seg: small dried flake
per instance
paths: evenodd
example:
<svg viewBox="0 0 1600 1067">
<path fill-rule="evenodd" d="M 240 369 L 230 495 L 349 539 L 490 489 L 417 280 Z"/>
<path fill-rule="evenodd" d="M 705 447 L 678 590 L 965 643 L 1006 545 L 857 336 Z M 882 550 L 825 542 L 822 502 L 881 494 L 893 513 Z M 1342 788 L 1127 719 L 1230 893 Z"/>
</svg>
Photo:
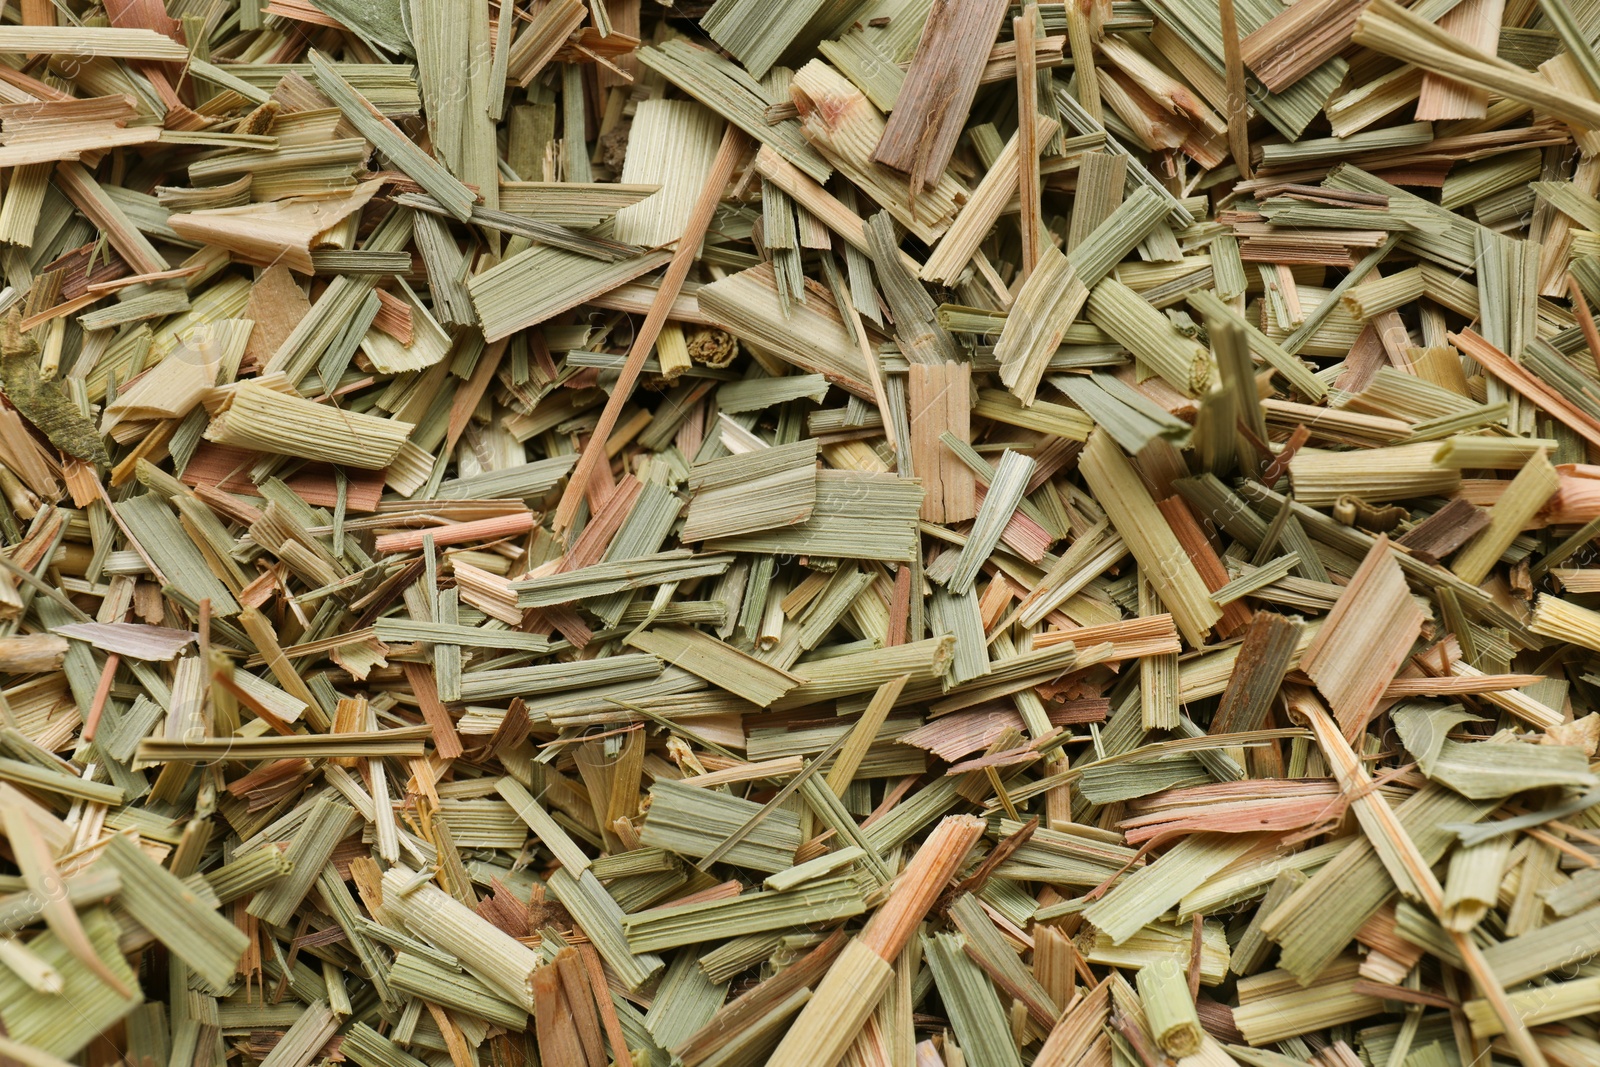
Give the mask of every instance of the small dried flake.
<svg viewBox="0 0 1600 1067">
<path fill-rule="evenodd" d="M 195 632 L 124 622 L 111 624 L 89 623 L 70 624 L 54 627 L 54 633 L 83 641 L 102 651 L 129 656 L 136 659 L 169 661 L 175 658 L 197 638 Z"/>
<path fill-rule="evenodd" d="M 0 380 L 6 400 L 36 429 L 48 439 L 50 445 L 69 456 L 103 465 L 109 463 L 109 455 L 91 420 L 59 383 L 44 379 L 40 371 L 40 350 L 36 340 L 22 332 L 20 318 L 14 312 L 4 325 L 0 345 Z M 26 450 L 34 447 L 31 439 L 24 436 L 14 442 L 14 447 Z"/>
<path fill-rule="evenodd" d="M 510 1067 L 1125 1067 L 1567 1067 L 1600 1063 L 1600 241 L 1600 26 L 1591 4 L 1366 0 L 1085 2 L 720 0 L 696 4 L 373 0 L 21 2 L 0 43 L 0 533 L 0 1060 L 31 1066 Z"/>
</svg>

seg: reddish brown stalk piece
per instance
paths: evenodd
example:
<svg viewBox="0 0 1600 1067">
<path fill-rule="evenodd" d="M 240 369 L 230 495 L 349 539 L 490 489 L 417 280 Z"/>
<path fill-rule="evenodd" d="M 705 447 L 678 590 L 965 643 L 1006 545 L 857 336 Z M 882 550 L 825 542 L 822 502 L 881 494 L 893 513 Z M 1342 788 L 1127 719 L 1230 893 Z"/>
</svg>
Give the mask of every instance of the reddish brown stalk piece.
<svg viewBox="0 0 1600 1067">
<path fill-rule="evenodd" d="M 874 161 L 910 175 L 910 195 L 917 196 L 925 186 L 937 182 L 947 167 L 963 129 L 988 58 L 988 48 L 995 39 L 1008 5 L 1004 0 L 935 0 L 924 23 L 923 31 L 895 105 L 872 157 Z"/>
<path fill-rule="evenodd" d="M 83 740 L 92 741 L 98 728 L 116 671 L 120 663 L 120 656 L 116 653 L 109 653 L 96 688 L 89 711 L 85 718 L 82 733 Z"/>
<path fill-rule="evenodd" d="M 1005 837 L 990 852 L 974 872 L 951 889 L 934 908 L 935 912 L 946 910 L 957 895 L 967 892 L 979 893 L 993 875 L 994 871 L 1032 838 L 1041 823 L 1036 815 L 1015 832 Z"/>
<path fill-rule="evenodd" d="M 1413 555 L 1435 562 L 1441 562 L 1490 523 L 1489 511 L 1461 498 L 1455 498 L 1394 542 L 1411 551 Z"/>
<path fill-rule="evenodd" d="M 1297 424 L 1290 436 L 1281 449 L 1264 468 L 1261 477 L 1262 485 L 1273 486 L 1281 478 L 1296 454 L 1310 439 L 1311 433 L 1307 427 Z"/>
<path fill-rule="evenodd" d="M 1271 92 L 1282 92 L 1347 47 L 1358 16 L 1363 6 L 1362 0 L 1300 0 L 1274 16 L 1240 42 L 1240 55 L 1245 64 Z"/>
<path fill-rule="evenodd" d="M 455 759 L 460 757 L 463 751 L 462 743 L 447 709 L 439 699 L 432 668 L 421 663 L 404 663 L 404 670 L 407 680 L 415 695 L 424 719 L 433 730 L 433 736 L 438 755 L 444 759 Z"/>
<path fill-rule="evenodd" d="M 1569 272 L 1566 277 L 1567 287 L 1574 314 L 1592 358 L 1600 370 L 1600 333 L 1587 300 L 1575 278 Z"/>
</svg>

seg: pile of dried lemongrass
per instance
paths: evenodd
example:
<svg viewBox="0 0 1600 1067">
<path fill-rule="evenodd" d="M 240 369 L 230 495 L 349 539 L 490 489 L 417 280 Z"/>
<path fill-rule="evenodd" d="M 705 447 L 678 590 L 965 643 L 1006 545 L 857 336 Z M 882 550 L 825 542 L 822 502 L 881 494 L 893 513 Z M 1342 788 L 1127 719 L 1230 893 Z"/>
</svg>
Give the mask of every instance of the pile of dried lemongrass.
<svg viewBox="0 0 1600 1067">
<path fill-rule="evenodd" d="M 757 1067 L 1596 1067 L 1600 1053 L 1600 7 L 1598 0 L 1069 0 L 714 0 L 22 0 L 0 17 L 0 1067 Z"/>
</svg>

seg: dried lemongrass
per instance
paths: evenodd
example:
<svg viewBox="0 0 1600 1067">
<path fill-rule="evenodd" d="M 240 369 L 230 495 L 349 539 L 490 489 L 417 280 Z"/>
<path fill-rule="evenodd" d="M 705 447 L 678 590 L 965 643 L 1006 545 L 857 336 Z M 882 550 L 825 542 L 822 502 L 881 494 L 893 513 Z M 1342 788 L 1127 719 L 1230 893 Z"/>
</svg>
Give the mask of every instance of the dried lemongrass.
<svg viewBox="0 0 1600 1067">
<path fill-rule="evenodd" d="M 43 1053 L 52 1057 L 74 1056 L 94 1039 L 100 1027 L 124 1016 L 137 1002 L 137 998 L 118 994 L 74 958 L 54 933 L 47 932 L 33 939 L 27 947 L 38 960 L 60 976 L 60 992 L 38 992 L 9 968 L 0 971 L 0 989 L 4 995 L 0 1015 L 19 1058 Z M 117 948 L 118 922 L 104 907 L 94 907 L 86 912 L 84 925 L 91 944 L 99 958 L 117 971 L 120 979 L 131 987 L 135 978 Z"/>
<path fill-rule="evenodd" d="M 493 926 L 434 885 L 414 884 L 415 874 L 398 867 L 384 874 L 384 907 L 418 933 L 452 954 L 462 965 L 516 1005 L 530 1011 L 533 1003 L 532 974 L 538 962 L 536 954 Z"/>
<path fill-rule="evenodd" d="M 612 235 L 616 241 L 648 247 L 666 244 L 680 237 L 694 202 L 709 173 L 722 130 L 715 114 L 690 101 L 643 100 L 634 117 L 621 179 L 626 184 L 659 186 L 656 193 L 618 211 Z"/>
<path fill-rule="evenodd" d="M 1113 278 L 1106 278 L 1095 285 L 1088 300 L 1088 317 L 1175 388 L 1188 395 L 1206 392 L 1216 372 L 1210 354 L 1190 339 L 1184 336 L 1163 316 L 1125 285 Z"/>
<path fill-rule="evenodd" d="M 911 432 L 910 453 L 911 469 L 920 476 L 925 492 L 919 514 L 925 520 L 935 522 L 959 521 L 976 515 L 976 487 L 972 471 L 945 446 L 941 437 L 949 432 L 964 440 L 969 435 L 972 402 L 971 373 L 969 366 L 949 361 L 932 364 L 915 364 L 908 367 L 907 402 Z"/>
<path fill-rule="evenodd" d="M 948 584 L 951 591 L 959 595 L 968 592 L 976 578 L 980 566 L 993 550 L 1021 499 L 1034 469 L 1033 462 L 1021 454 L 1007 451 L 996 470 L 977 513 L 973 528 L 955 563 L 953 572 Z"/>
<path fill-rule="evenodd" d="M 1423 443 L 1339 453 L 1300 450 L 1288 464 L 1296 499 L 1312 506 L 1329 506 L 1343 495 L 1354 495 L 1373 503 L 1435 494 L 1448 495 L 1458 489 L 1460 478 L 1459 470 L 1436 464 L 1433 458 L 1438 446 Z"/>
<path fill-rule="evenodd" d="M 183 46 L 148 28 L 76 27 L 32 26 L 5 26 L 0 42 L 6 51 L 23 54 L 59 54 L 87 59 L 96 57 L 141 59 L 180 63 L 186 61 L 187 53 Z"/>
<path fill-rule="evenodd" d="M 1127 540 L 1128 547 L 1187 638 L 1194 643 L 1203 643 L 1202 635 L 1221 617 L 1221 610 L 1210 599 L 1208 590 L 1128 461 L 1106 433 L 1092 434 L 1079 465 L 1108 515 Z"/>
<path fill-rule="evenodd" d="M 614 260 L 601 259 L 539 243 L 504 261 L 493 269 L 476 274 L 466 281 L 468 292 L 487 341 L 495 341 L 564 312 L 574 306 L 601 295 L 664 265 L 670 255 L 660 251 L 648 251 Z"/>
<path fill-rule="evenodd" d="M 1148 1061 L 1441 1065 L 1485 1050 L 1530 1064 L 1592 1060 L 1585 960 L 1598 949 L 1587 815 L 1595 801 L 1590 544 L 1600 527 L 1583 446 L 1600 440 L 1600 188 L 1594 55 L 1581 12 L 1537 5 L 1147 0 L 1138 5 L 717 3 L 710 12 L 558 0 L 531 10 L 276 0 L 268 10 L 111 10 L 109 23 L 27 0 L 5 28 L 19 61 L 0 71 L 0 305 L 12 316 L 0 352 L 0 785 L 15 876 L 0 879 L 0 1053 L 23 1064 L 232 1057 L 301 1067 L 324 1055 L 385 1067 L 522 1054 L 559 1067 L 643 1058 L 689 1064 Z M 1509 999 L 1543 987 L 1566 1017 L 1529 1031 L 1541 1005 Z"/>
<path fill-rule="evenodd" d="M 1531 456 L 1490 511 L 1490 521 L 1487 527 L 1465 546 L 1457 556 L 1452 566 L 1456 574 L 1469 582 L 1481 582 L 1528 521 L 1541 509 L 1560 486 L 1559 476 L 1541 451 Z"/>
<path fill-rule="evenodd" d="M 1288 972 L 1279 970 L 1266 972 L 1241 979 L 1240 1007 L 1235 1010 L 1235 1022 L 1247 1041 L 1259 1045 L 1292 1037 L 1343 1021 L 1359 1019 L 1371 1013 L 1376 1003 L 1373 997 L 1357 990 L 1357 961 L 1352 956 L 1325 970 L 1315 981 L 1304 987 Z"/>
<path fill-rule="evenodd" d="M 769 706 L 800 682 L 797 677 L 762 662 L 695 630 L 684 628 L 658 628 L 629 636 L 628 643 L 690 672 L 759 706 Z"/>
<path fill-rule="evenodd" d="M 362 414 L 342 412 L 255 383 L 243 383 L 228 394 L 226 407 L 214 415 L 206 431 L 207 439 L 224 445 L 283 454 L 297 454 L 364 469 L 383 469 L 393 461 L 413 428 L 412 424 Z"/>
<path fill-rule="evenodd" d="M 592 872 L 585 870 L 575 876 L 563 869 L 552 877 L 550 886 L 560 902 L 580 922 L 602 957 L 629 989 L 636 989 L 650 980 L 663 966 L 662 958 L 650 952 L 634 952 L 626 942 L 623 913 Z"/>
<path fill-rule="evenodd" d="M 291 868 L 288 874 L 253 896 L 247 912 L 269 924 L 284 925 L 312 886 L 337 845 L 349 830 L 356 816 L 349 806 L 325 797 L 314 802 L 285 854 Z"/>
<path fill-rule="evenodd" d="M 945 818 L 919 849 L 881 907 L 875 912 L 860 935 L 849 943 L 819 984 L 816 991 L 768 1063 L 788 1067 L 841 1055 L 887 988 L 894 973 L 889 961 L 898 957 L 929 908 L 982 830 L 980 821 L 969 817 L 953 816 Z"/>
<path fill-rule="evenodd" d="M 1439 918 L 1448 929 L 1463 931 L 1471 930 L 1484 918 L 1497 901 L 1511 841 L 1507 838 L 1500 838 L 1472 846 L 1462 846 L 1452 853 L 1444 885 L 1444 910 Z"/>
<path fill-rule="evenodd" d="M 761 449 L 755 453 L 726 457 L 697 466 L 689 476 L 693 493 L 681 537 L 689 541 L 700 541 L 786 527 L 806 522 L 816 511 L 818 491 L 816 443 L 807 441 Z"/>
<path fill-rule="evenodd" d="M 361 93 L 342 76 L 336 67 L 314 50 L 309 57 L 318 88 L 339 107 L 346 120 L 376 145 L 380 145 L 397 166 L 438 200 L 458 218 L 465 218 L 474 199 L 470 191 L 437 161 L 423 153 L 389 121 L 381 115 Z"/>
<path fill-rule="evenodd" d="M 1020 1065 L 1021 1061 L 1000 996 L 983 971 L 963 950 L 968 947 L 962 934 L 938 934 L 923 941 L 923 951 L 941 997 L 951 1015 L 951 1023 L 964 1051 L 984 1063 Z"/>
<path fill-rule="evenodd" d="M 1025 406 L 1031 405 L 1046 365 L 1055 352 L 1066 330 L 1088 299 L 1089 290 L 1067 257 L 1052 247 L 1048 247 L 1020 291 L 996 346 L 1002 380 Z"/>
<path fill-rule="evenodd" d="M 1188 423 L 1169 414 L 1137 391 L 1126 387 L 1120 380 L 1110 375 L 1093 374 L 1089 376 L 1053 376 L 1049 382 L 1086 412 L 1126 451 L 1137 455 L 1153 440 L 1162 439 L 1178 442 L 1187 441 L 1191 428 Z"/>
<path fill-rule="evenodd" d="M 1484 52 L 1452 37 L 1387 0 L 1368 6 L 1357 20 L 1351 37 L 1355 42 L 1388 54 L 1404 55 L 1406 61 L 1429 71 L 1544 109 L 1559 118 L 1576 122 L 1587 128 L 1600 127 L 1600 114 L 1591 103 L 1560 95 L 1543 80 L 1489 58 Z"/>
<path fill-rule="evenodd" d="M 769 102 L 759 82 L 734 64 L 684 38 L 663 41 L 662 45 L 640 49 L 636 55 L 640 64 L 655 71 L 759 142 L 772 147 L 786 160 L 817 181 L 826 181 L 831 172 L 830 166 L 800 132 L 799 124 L 789 118 L 773 123 L 767 121 L 766 110 Z"/>
<path fill-rule="evenodd" d="M 809 372 L 820 373 L 861 397 L 872 396 L 872 374 L 838 313 L 828 308 L 826 299 L 821 296 L 783 311 L 771 268 L 763 265 L 727 276 L 701 288 L 697 293 L 701 308 L 716 323 L 781 358 Z"/>
<path fill-rule="evenodd" d="M 1204 1035 L 1186 979 L 1174 961 L 1163 961 L 1140 969 L 1136 979 L 1140 1000 L 1151 1031 L 1158 1045 L 1168 1054 L 1177 1057 L 1191 1056 L 1199 1051 Z"/>
<path fill-rule="evenodd" d="M 1600 994 L 1600 978 L 1592 977 L 1557 983 L 1507 995 L 1509 1009 L 1527 1025 L 1539 1025 L 1580 1016 L 1591 1011 L 1595 996 Z M 1506 1029 L 1496 1008 L 1487 999 L 1469 1000 L 1463 1006 L 1474 1037 L 1485 1038 L 1505 1033 Z"/>
<path fill-rule="evenodd" d="M 606 561 L 563 574 L 512 582 L 508 590 L 514 594 L 517 607 L 546 607 L 633 589 L 723 573 L 733 559 L 727 555 L 698 556 L 684 549 L 654 555 Z"/>
<path fill-rule="evenodd" d="M 1466 470 L 1521 469 L 1536 455 L 1554 449 L 1556 442 L 1550 439 L 1507 438 L 1473 435 L 1459 435 L 1448 438 L 1439 445 L 1434 457 L 1434 464 Z"/>
<path fill-rule="evenodd" d="M 808 138 L 841 173 L 845 174 L 920 239 L 930 243 L 948 228 L 957 208 L 957 197 L 967 192 L 947 171 L 940 171 L 929 181 L 902 178 L 875 158 L 876 147 L 885 135 L 885 121 L 875 107 L 846 79 L 821 60 L 813 59 L 795 72 L 790 88 Z M 914 196 L 917 207 L 913 212 L 909 206 Z"/>
<path fill-rule="evenodd" d="M 719 552 L 798 553 L 883 561 L 903 561 L 912 553 L 916 520 L 921 508 L 923 489 L 913 482 L 876 472 L 829 470 L 816 474 L 816 503 L 809 519 L 789 526 L 721 537 L 706 542 L 705 549 Z"/>
<path fill-rule="evenodd" d="M 171 740 L 151 737 L 138 742 L 137 759 L 151 763 L 174 762 L 206 763 L 221 757 L 244 760 L 282 758 L 329 758 L 356 756 L 377 758 L 393 756 L 402 758 L 420 756 L 424 750 L 424 738 L 432 735 L 429 727 L 410 727 L 399 729 L 340 735 L 335 738 L 319 735 L 294 735 L 277 737 L 196 739 Z"/>
<path fill-rule="evenodd" d="M 1020 147 L 1015 134 L 988 167 L 983 177 L 972 191 L 965 204 L 922 267 L 919 276 L 925 281 L 949 284 L 956 281 L 972 260 L 985 236 L 1005 209 L 1017 181 Z M 1057 124 L 1041 118 L 1039 138 L 1046 140 Z"/>
<path fill-rule="evenodd" d="M 910 174 L 909 190 L 913 198 L 945 172 L 961 132 L 961 117 L 970 109 L 988 54 L 972 47 L 971 41 L 993 39 L 1006 10 L 994 0 L 960 0 L 928 18 L 893 110 L 873 152 L 872 161 Z M 1033 117 L 1025 114 L 1023 121 L 1032 126 Z"/>
<path fill-rule="evenodd" d="M 1259 844 L 1259 839 L 1249 834 L 1198 834 L 1186 838 L 1155 862 L 1139 869 L 1118 883 L 1110 892 L 1084 910 L 1084 918 L 1109 936 L 1115 944 L 1121 944 L 1147 924 L 1159 918 L 1187 894 L 1228 865 L 1240 859 Z"/>
<path fill-rule="evenodd" d="M 1374 685 L 1374 680 L 1391 678 L 1409 653 L 1425 618 L 1412 600 L 1403 575 L 1386 538 L 1379 537 L 1367 555 L 1343 595 L 1301 658 L 1301 668 L 1326 694 L 1347 737 L 1358 736 L 1381 699 L 1383 690 Z"/>
<path fill-rule="evenodd" d="M 1026 406 L 1008 392 L 999 390 L 983 390 L 972 405 L 972 414 L 1009 425 L 1051 434 L 1074 441 L 1086 440 L 1094 425 L 1093 419 L 1079 409 L 1037 400 Z"/>
<path fill-rule="evenodd" d="M 163 943 L 202 979 L 217 988 L 228 986 L 249 942 L 246 936 L 204 900 L 197 898 L 186 884 L 142 852 L 137 844 L 122 836 L 114 836 L 105 847 L 105 859 L 117 867 L 122 879 L 121 901 L 135 919 Z"/>
<path fill-rule="evenodd" d="M 1529 626 L 1531 631 L 1540 635 L 1574 643 L 1591 648 L 1600 648 L 1600 612 L 1596 612 L 1547 593 L 1540 593 Z"/>
<path fill-rule="evenodd" d="M 632 913 L 621 920 L 630 948 L 636 952 L 649 952 L 726 937 L 833 921 L 858 914 L 864 909 L 862 894 L 853 877 L 847 874 L 815 880 L 786 891 L 759 891 L 724 900 L 674 906 Z"/>
</svg>

